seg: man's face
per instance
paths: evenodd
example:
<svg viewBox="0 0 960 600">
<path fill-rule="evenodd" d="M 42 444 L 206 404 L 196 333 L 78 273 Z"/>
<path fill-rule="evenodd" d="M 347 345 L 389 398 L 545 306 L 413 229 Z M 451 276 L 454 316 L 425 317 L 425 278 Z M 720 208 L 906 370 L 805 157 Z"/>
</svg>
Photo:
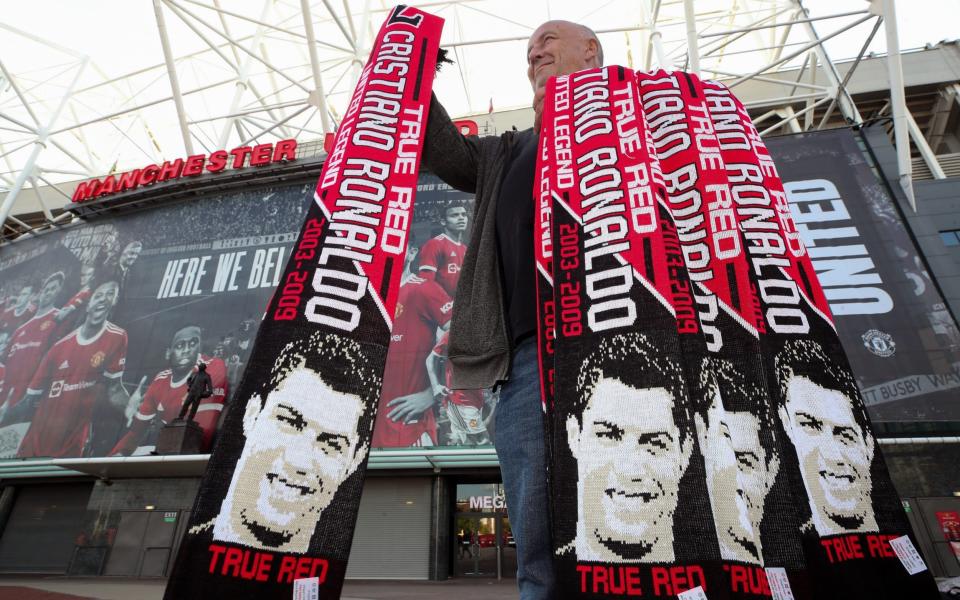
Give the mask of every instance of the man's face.
<svg viewBox="0 0 960 600">
<path fill-rule="evenodd" d="M 600 556 L 615 560 L 641 560 L 657 543 L 669 545 L 672 553 L 673 515 L 677 506 L 679 482 L 689 464 L 692 440 L 682 438 L 672 413 L 674 398 L 665 388 L 637 389 L 607 377 L 597 384 L 582 417 L 582 427 L 572 416 L 567 422 L 568 441 L 578 464 L 578 475 L 582 486 L 583 522 L 587 542 Z"/>
<path fill-rule="evenodd" d="M 191 326 L 183 328 L 175 334 L 170 347 L 171 365 L 174 369 L 182 371 L 182 370 L 191 369 L 197 364 L 201 342 L 200 328 Z"/>
<path fill-rule="evenodd" d="M 358 422 L 363 414 L 361 397 L 334 391 L 312 369 L 300 368 L 289 375 L 268 396 L 261 411 L 259 396 L 249 400 L 244 423 L 246 441 L 231 488 L 232 506 L 230 519 L 233 530 L 243 536 L 253 536 L 258 546 L 282 550 L 305 549 L 323 510 L 328 506 L 340 485 L 353 473 L 364 457 L 368 446 L 359 447 Z"/>
<path fill-rule="evenodd" d="M 457 207 L 453 208 L 450 208 L 445 211 L 445 215 L 443 223 L 445 229 L 449 231 L 458 233 L 466 230 L 468 221 L 467 209 L 464 207 Z"/>
<path fill-rule="evenodd" d="M 749 412 L 725 412 L 719 397 L 715 397 L 707 415 L 706 423 L 697 418 L 701 446 L 704 450 L 707 483 L 724 558 L 749 562 L 760 562 L 759 528 L 763 515 L 765 501 L 775 478 L 779 463 L 776 459 L 768 461 L 760 444 L 760 420 Z"/>
<path fill-rule="evenodd" d="M 802 476 L 818 520 L 834 530 L 856 530 L 874 521 L 871 500 L 872 483 L 870 471 L 874 451 L 872 438 L 866 436 L 854 417 L 850 399 L 837 391 L 820 386 L 805 377 L 794 377 L 789 381 L 785 406 L 780 409 L 780 416 L 797 452 Z"/>
<path fill-rule="evenodd" d="M 22 309 L 26 307 L 29 303 L 33 293 L 33 289 L 32 286 L 24 286 L 20 291 L 17 297 L 15 307 L 18 309 Z"/>
<path fill-rule="evenodd" d="M 38 304 L 39 308 L 44 309 L 53 305 L 62 288 L 62 281 L 59 279 L 54 279 L 47 282 L 41 289 L 38 299 Z"/>
<path fill-rule="evenodd" d="M 131 267 L 138 258 L 142 250 L 142 244 L 139 242 L 132 242 L 124 248 L 119 260 L 120 265 L 125 269 Z"/>
<path fill-rule="evenodd" d="M 93 278 L 95 271 L 92 266 L 83 266 L 80 271 L 80 281 L 81 287 L 87 287 L 91 282 Z"/>
<path fill-rule="evenodd" d="M 116 303 L 119 289 L 116 282 L 106 282 L 95 289 L 88 303 L 86 321 L 93 325 L 100 325 L 106 320 Z"/>
<path fill-rule="evenodd" d="M 534 90 L 543 87 L 550 76 L 569 74 L 589 67 L 591 59 L 596 56 L 596 48 L 591 49 L 589 38 L 584 30 L 572 23 L 561 21 L 550 21 L 540 26 L 529 39 L 527 48 L 528 78 Z"/>
</svg>

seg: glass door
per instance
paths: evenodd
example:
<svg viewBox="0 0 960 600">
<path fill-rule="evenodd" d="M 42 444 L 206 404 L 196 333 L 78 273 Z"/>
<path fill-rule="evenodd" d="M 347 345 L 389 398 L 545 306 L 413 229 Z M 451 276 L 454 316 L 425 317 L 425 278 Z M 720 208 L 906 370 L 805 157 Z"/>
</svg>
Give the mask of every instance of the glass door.
<svg viewBox="0 0 960 600">
<path fill-rule="evenodd" d="M 502 513 L 485 514 L 469 513 L 458 513 L 455 518 L 454 545 L 454 575 L 459 576 L 492 577 L 515 577 L 517 569 L 516 548 L 508 517 Z"/>
<path fill-rule="evenodd" d="M 457 514 L 454 534 L 455 546 L 454 552 L 455 576 L 465 576 L 497 577 L 497 547 L 496 538 L 498 515 L 466 514 Z"/>
</svg>

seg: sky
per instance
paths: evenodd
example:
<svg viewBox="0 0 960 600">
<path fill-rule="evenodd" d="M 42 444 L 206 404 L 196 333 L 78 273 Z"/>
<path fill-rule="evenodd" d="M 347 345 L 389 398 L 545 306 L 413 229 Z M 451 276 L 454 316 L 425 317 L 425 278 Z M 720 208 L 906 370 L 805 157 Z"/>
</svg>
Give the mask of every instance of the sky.
<svg viewBox="0 0 960 600">
<path fill-rule="evenodd" d="M 533 28 L 550 17 L 579 21 L 599 31 L 608 63 L 642 68 L 646 62 L 646 40 L 640 32 L 602 31 L 630 27 L 641 21 L 637 0 L 560 1 L 470 0 L 448 3 L 427 0 L 430 10 L 446 19 L 443 44 L 470 42 L 455 49 L 455 66 L 445 67 L 434 87 L 452 116 L 486 112 L 491 102 L 497 111 L 527 106 L 533 97 L 525 76 L 525 40 Z M 77 55 L 88 55 L 92 62 L 77 82 L 80 89 L 163 63 L 163 59 L 153 1 L 147 0 L 7 0 L 0 25 L 0 60 L 31 97 L 38 121 L 46 124 L 76 70 Z M 165 70 L 155 69 L 77 95 L 60 114 L 54 128 L 95 119 L 133 106 L 158 101 L 135 118 L 122 116 L 86 127 L 83 141 L 71 130 L 55 137 L 94 170 L 102 171 L 186 154 L 172 101 L 162 102 L 171 92 Z M 284 79 L 309 80 L 309 62 L 302 37 L 299 0 L 269 0 L 267 21 L 294 32 L 294 36 L 271 30 L 260 40 L 278 71 L 271 74 L 261 63 L 253 63 L 249 71 L 257 89 L 274 103 L 302 103 L 308 91 Z M 212 118 L 224 115 L 231 106 L 242 112 L 257 105 L 249 89 L 239 90 L 232 82 L 184 99 L 198 151 L 240 145 L 245 135 Z M 960 0 L 913 0 L 898 2 L 901 49 L 911 49 L 960 36 Z M 343 52 L 321 48 L 322 76 L 335 116 L 342 113 L 357 73 Z M 234 78 L 234 72 L 215 54 L 208 52 L 177 64 L 181 88 L 189 90 Z M 700 26 L 701 33 L 736 28 L 783 0 L 696 0 L 697 11 L 738 5 L 740 22 L 705 20 Z M 730 47 L 721 68 L 741 72 L 762 64 L 754 48 L 773 45 L 780 30 L 769 30 L 746 37 Z M 0 118 L 1 176 L 10 180 L 22 166 L 30 146 L 11 152 L 31 138 Z M 203 40 L 187 27 L 168 4 L 162 8 L 173 54 L 178 57 L 207 48 Z M 685 47 L 682 1 L 663 0 L 661 16 L 676 18 L 661 30 L 668 51 L 682 63 Z M 212 27 L 185 15 L 210 40 L 220 44 L 223 25 L 208 7 L 213 0 L 171 0 L 182 14 L 191 13 Z M 834 61 L 855 56 L 872 25 L 867 22 L 825 44 Z M 804 0 L 803 5 L 814 16 L 866 10 L 871 4 L 862 0 Z M 314 18 L 318 39 L 343 48 L 349 43 L 319 1 L 314 3 Z M 276 135 L 297 133 L 300 139 L 319 136 L 320 119 L 312 109 L 289 122 L 297 128 L 273 130 Z M 28 125 L 32 118 L 20 105 L 10 87 L 0 84 L 0 111 Z M 265 0 L 220 0 L 225 9 L 255 19 L 264 11 Z M 379 9 L 371 17 L 370 29 L 376 29 L 389 4 L 372 0 L 345 0 L 356 15 L 354 26 L 362 30 L 359 13 L 366 2 Z M 78 169 L 77 163 L 49 146 L 44 152 L 44 167 L 69 171 Z M 234 39 L 253 34 L 255 24 L 227 16 L 226 22 Z M 814 23 L 821 37 L 861 16 L 849 16 Z M 277 121 L 261 113 L 248 118 L 246 135 Z M 886 42 L 882 27 L 868 49 L 884 53 Z M 785 54 L 803 44 L 802 31 L 794 31 Z M 506 37 L 522 38 L 493 44 L 473 42 Z M 55 50 L 30 38 L 40 37 L 59 46 Z M 71 178 L 66 172 L 49 177 Z M 342 14 L 341 3 L 330 3 Z M 235 57 L 225 48 L 226 59 Z"/>
</svg>

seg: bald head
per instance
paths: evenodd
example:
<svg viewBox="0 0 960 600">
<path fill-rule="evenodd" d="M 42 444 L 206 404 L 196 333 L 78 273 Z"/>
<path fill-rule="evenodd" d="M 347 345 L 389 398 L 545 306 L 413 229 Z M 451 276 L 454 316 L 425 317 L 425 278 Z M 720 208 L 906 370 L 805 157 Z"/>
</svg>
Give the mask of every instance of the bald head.
<svg viewBox="0 0 960 600">
<path fill-rule="evenodd" d="M 543 87 L 550 76 L 569 74 L 583 69 L 600 67 L 603 63 L 602 47 L 595 33 L 588 27 L 568 21 L 557 20 L 547 22 L 537 28 L 530 38 L 527 45 L 528 77 L 534 90 Z"/>
</svg>

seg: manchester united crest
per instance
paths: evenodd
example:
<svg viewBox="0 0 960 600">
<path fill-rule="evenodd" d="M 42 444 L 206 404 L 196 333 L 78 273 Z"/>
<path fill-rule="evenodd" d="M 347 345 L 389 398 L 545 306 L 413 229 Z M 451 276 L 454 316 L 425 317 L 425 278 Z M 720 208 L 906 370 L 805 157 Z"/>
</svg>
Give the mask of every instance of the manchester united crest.
<svg viewBox="0 0 960 600">
<path fill-rule="evenodd" d="M 894 355 L 896 348 L 896 344 L 893 340 L 891 335 L 876 329 L 871 329 L 861 336 L 864 346 L 872 353 L 877 356 L 886 358 Z"/>
<path fill-rule="evenodd" d="M 97 351 L 91 358 L 90 363 L 93 368 L 99 368 L 103 364 L 106 354 L 102 351 Z"/>
<path fill-rule="evenodd" d="M 403 304 L 402 304 L 398 302 L 395 309 L 394 320 L 399 319 L 402 314 L 404 309 Z"/>
<path fill-rule="evenodd" d="M 46 321 L 42 323 L 40 327 L 41 331 L 45 331 L 54 325 L 51 321 Z"/>
</svg>

